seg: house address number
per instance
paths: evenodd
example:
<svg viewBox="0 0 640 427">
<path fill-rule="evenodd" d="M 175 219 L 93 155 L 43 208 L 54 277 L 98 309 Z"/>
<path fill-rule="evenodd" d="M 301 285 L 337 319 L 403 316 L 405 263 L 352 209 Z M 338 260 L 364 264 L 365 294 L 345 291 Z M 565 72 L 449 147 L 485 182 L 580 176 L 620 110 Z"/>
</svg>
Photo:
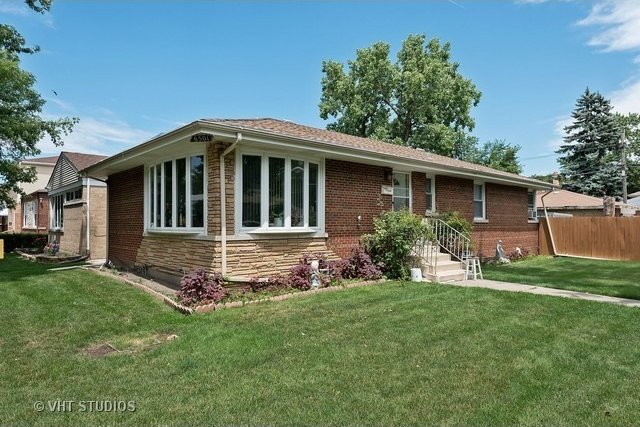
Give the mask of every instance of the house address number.
<svg viewBox="0 0 640 427">
<path fill-rule="evenodd" d="M 197 134 L 195 134 L 191 136 L 191 142 L 209 142 L 213 141 L 213 135 L 209 134 L 201 133 Z"/>
</svg>

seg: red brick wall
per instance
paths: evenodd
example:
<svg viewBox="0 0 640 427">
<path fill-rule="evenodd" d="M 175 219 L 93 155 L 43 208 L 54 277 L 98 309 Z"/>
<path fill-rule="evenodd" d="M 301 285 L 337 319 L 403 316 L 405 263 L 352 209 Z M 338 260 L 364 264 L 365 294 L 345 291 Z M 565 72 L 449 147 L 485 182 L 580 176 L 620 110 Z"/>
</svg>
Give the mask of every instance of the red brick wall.
<svg viewBox="0 0 640 427">
<path fill-rule="evenodd" d="M 108 259 L 117 264 L 129 267 L 136 261 L 137 252 L 141 242 L 144 228 L 144 170 L 143 165 L 135 168 L 109 176 L 108 189 Z"/>
<path fill-rule="evenodd" d="M 473 237 L 476 252 L 485 257 L 494 257 L 497 240 L 502 240 L 504 249 L 508 252 L 514 251 L 515 247 L 525 248 L 533 254 L 538 254 L 538 223 L 529 223 L 527 216 L 528 190 L 525 188 L 486 183 L 486 223 L 475 223 Z M 450 210 L 456 210 L 463 214 L 469 221 L 473 222 L 473 180 L 443 176 L 436 176 L 436 203 L 438 212 L 444 212 Z"/>
<path fill-rule="evenodd" d="M 385 181 L 385 173 L 392 170 L 383 167 L 366 165 L 356 163 L 327 159 L 325 166 L 325 195 L 326 199 L 325 210 L 325 228 L 328 236 L 327 247 L 341 257 L 348 256 L 352 247 L 358 244 L 362 234 L 370 233 L 373 229 L 373 218 L 385 210 L 391 210 L 392 196 L 381 194 L 381 185 L 391 185 L 390 181 Z M 356 219 L 361 215 L 361 220 Z"/>
<path fill-rule="evenodd" d="M 418 172 L 412 172 L 411 178 L 412 196 L 412 212 L 417 215 L 424 216 L 426 211 L 426 174 Z"/>
</svg>

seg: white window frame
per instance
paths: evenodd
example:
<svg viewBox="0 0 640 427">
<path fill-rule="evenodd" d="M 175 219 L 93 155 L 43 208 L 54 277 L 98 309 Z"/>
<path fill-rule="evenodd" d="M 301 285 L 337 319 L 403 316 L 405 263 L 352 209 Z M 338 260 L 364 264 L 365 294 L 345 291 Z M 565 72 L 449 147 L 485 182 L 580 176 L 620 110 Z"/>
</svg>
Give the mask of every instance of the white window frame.
<svg viewBox="0 0 640 427">
<path fill-rule="evenodd" d="M 486 221 L 486 209 L 487 205 L 486 194 L 486 186 L 485 182 L 481 181 L 474 181 L 473 194 L 473 209 L 474 221 Z M 475 202 L 482 202 L 482 217 L 475 217 Z M 482 199 L 476 199 L 475 194 L 476 194 L 475 187 L 478 186 L 482 186 Z"/>
<path fill-rule="evenodd" d="M 177 155 L 156 160 L 145 165 L 144 182 L 144 216 L 145 232 L 151 233 L 184 234 L 199 234 L 206 235 L 207 231 L 208 215 L 208 159 L 205 151 L 201 149 L 194 151 L 190 151 Z M 161 183 L 160 194 L 161 206 L 164 206 L 165 192 L 165 180 L 164 163 L 172 161 L 172 215 L 173 221 L 171 227 L 157 226 L 151 220 L 151 213 L 157 206 L 155 198 L 151 207 L 150 180 L 150 174 L 152 169 L 157 166 L 161 166 L 161 175 L 160 179 Z M 191 157 L 202 156 L 204 165 L 203 172 L 203 227 L 192 227 L 191 224 L 192 219 L 191 214 L 191 181 L 190 177 L 191 169 Z M 176 160 L 185 158 L 186 166 L 185 170 L 186 178 L 186 216 L 187 222 L 185 227 L 177 227 L 177 197 Z M 161 209 L 161 214 L 160 223 L 164 224 L 165 210 Z M 155 181 L 156 176 L 154 172 L 153 178 L 154 180 L 154 197 L 157 190 L 157 185 Z"/>
<path fill-rule="evenodd" d="M 235 221 L 235 234 L 241 235 L 279 234 L 296 233 L 322 233 L 324 229 L 325 195 L 325 172 L 324 159 L 304 154 L 296 155 L 278 151 L 267 151 L 247 148 L 236 150 Z M 246 156 L 256 156 L 261 158 L 260 209 L 260 227 L 246 227 L 242 226 L 243 208 L 243 181 L 242 158 Z M 285 159 L 284 225 L 280 227 L 269 226 L 269 157 Z M 291 227 L 291 160 L 304 161 L 304 181 L 303 190 L 304 226 Z M 317 202 L 318 206 L 316 226 L 309 226 L 309 163 L 314 163 L 318 165 L 318 177 Z"/>
<path fill-rule="evenodd" d="M 411 213 L 413 207 L 412 182 L 412 173 L 408 171 L 398 170 L 392 170 L 392 185 L 394 192 L 392 199 L 392 208 L 395 212 L 395 198 L 400 196 L 395 196 L 395 185 L 393 185 L 394 175 L 398 174 L 407 175 L 408 177 L 408 196 L 409 204 L 408 209 Z"/>
<path fill-rule="evenodd" d="M 22 214 L 23 218 L 23 228 L 28 229 L 37 229 L 38 227 L 38 209 L 37 200 L 30 200 L 26 202 L 22 202 L 23 204 L 23 210 Z M 34 208 L 33 210 L 34 216 L 34 224 L 32 225 L 28 225 L 26 216 L 27 212 L 25 208 L 27 204 L 33 204 Z"/>
<path fill-rule="evenodd" d="M 528 214 L 527 212 L 528 221 L 531 222 L 538 222 L 537 207 L 537 197 L 536 190 L 529 189 L 527 193 L 527 206 Z M 529 206 L 529 197 L 530 193 L 532 196 L 533 204 Z"/>
<path fill-rule="evenodd" d="M 64 203 L 65 193 L 60 193 L 50 197 L 50 224 L 49 228 L 54 231 L 63 231 L 64 227 Z"/>
<path fill-rule="evenodd" d="M 426 174 L 425 183 L 425 198 L 426 214 L 436 214 L 436 196 L 435 179 L 435 175 Z M 431 195 L 432 201 L 432 207 L 433 208 L 429 209 L 427 201 L 427 195 Z M 427 189 L 426 180 L 431 180 L 431 185 Z"/>
<path fill-rule="evenodd" d="M 67 190 L 63 193 L 64 195 L 64 205 L 67 205 L 74 204 L 82 202 L 83 198 L 83 187 L 81 186 L 82 187 L 78 187 Z M 77 192 L 80 191 L 80 195 L 81 196 L 77 197 Z M 72 197 L 67 197 L 70 193 Z"/>
</svg>

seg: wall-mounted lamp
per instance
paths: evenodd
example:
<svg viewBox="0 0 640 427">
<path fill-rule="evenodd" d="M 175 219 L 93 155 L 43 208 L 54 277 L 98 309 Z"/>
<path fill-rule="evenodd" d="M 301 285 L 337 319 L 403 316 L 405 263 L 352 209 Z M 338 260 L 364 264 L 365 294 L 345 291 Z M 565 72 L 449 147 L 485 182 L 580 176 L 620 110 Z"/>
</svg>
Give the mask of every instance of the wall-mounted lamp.
<svg viewBox="0 0 640 427">
<path fill-rule="evenodd" d="M 391 182 L 393 174 L 391 170 L 387 169 L 388 170 L 385 170 L 384 176 L 385 182 Z"/>
</svg>

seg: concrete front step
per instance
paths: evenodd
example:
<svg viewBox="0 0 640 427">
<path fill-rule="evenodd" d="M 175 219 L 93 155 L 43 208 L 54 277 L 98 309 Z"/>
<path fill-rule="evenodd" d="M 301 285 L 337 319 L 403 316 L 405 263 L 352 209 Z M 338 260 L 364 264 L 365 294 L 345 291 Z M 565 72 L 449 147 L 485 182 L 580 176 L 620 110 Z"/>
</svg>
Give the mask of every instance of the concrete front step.
<svg viewBox="0 0 640 427">
<path fill-rule="evenodd" d="M 443 273 L 447 271 L 450 271 L 463 269 L 462 263 L 457 261 L 453 261 L 446 259 L 448 260 L 439 260 L 435 268 L 429 265 L 423 264 L 422 268 L 423 276 L 430 273 L 434 273 L 438 272 Z"/>
<path fill-rule="evenodd" d="M 446 271 L 435 274 L 429 273 L 425 275 L 423 281 L 444 283 L 465 280 L 466 276 L 466 271 L 461 269 Z"/>
</svg>

